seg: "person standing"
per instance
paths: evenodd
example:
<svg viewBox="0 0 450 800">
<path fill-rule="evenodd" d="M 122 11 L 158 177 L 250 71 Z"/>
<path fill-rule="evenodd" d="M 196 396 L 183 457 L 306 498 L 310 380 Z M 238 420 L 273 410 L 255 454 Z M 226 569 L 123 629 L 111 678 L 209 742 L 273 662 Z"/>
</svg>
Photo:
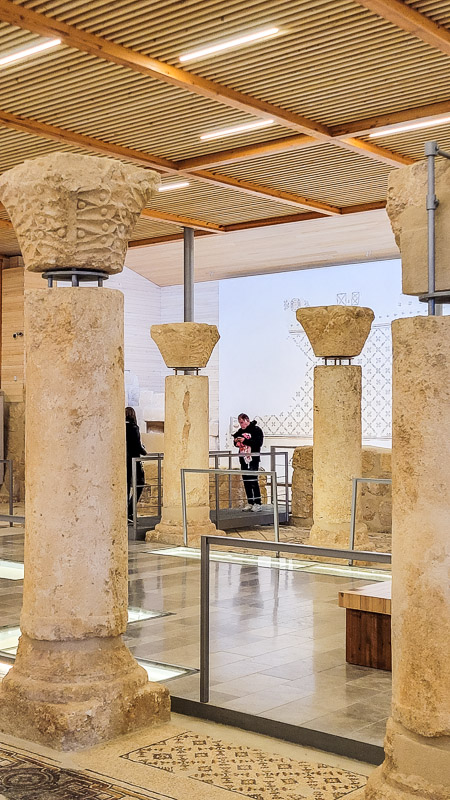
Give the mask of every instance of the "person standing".
<svg viewBox="0 0 450 800">
<path fill-rule="evenodd" d="M 239 450 L 240 456 L 239 460 L 243 476 L 244 487 L 248 501 L 243 510 L 257 512 L 261 510 L 261 495 L 258 476 L 254 475 L 246 475 L 245 472 L 259 470 L 260 459 L 259 454 L 263 443 L 264 437 L 262 429 L 257 425 L 256 420 L 251 421 L 247 414 L 242 413 L 238 415 L 238 420 L 240 427 L 233 435 L 234 443 Z"/>
<path fill-rule="evenodd" d="M 135 411 L 132 407 L 126 407 L 125 411 L 126 429 L 126 445 L 127 467 L 127 492 L 128 514 L 128 523 L 133 521 L 132 471 L 132 459 L 147 454 L 141 442 L 140 433 Z M 145 475 L 141 460 L 136 463 L 136 503 L 138 502 L 143 491 L 145 483 Z"/>
</svg>

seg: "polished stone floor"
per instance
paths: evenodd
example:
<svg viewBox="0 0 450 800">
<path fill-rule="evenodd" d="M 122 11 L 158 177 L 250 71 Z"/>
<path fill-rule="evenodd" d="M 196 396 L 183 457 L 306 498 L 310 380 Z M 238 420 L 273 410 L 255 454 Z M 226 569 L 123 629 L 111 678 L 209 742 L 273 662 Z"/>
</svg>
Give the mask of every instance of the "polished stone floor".
<svg viewBox="0 0 450 800">
<path fill-rule="evenodd" d="M 390 707 L 391 673 L 345 664 L 345 611 L 337 606 L 338 590 L 358 587 L 373 582 L 346 575 L 316 574 L 299 570 L 279 570 L 247 564 L 213 562 L 211 568 L 211 704 L 374 744 L 381 745 Z M 199 589 L 200 565 L 198 560 L 161 554 L 144 542 L 130 543 L 129 568 L 129 605 L 155 611 L 171 612 L 170 616 L 137 621 L 128 626 L 126 641 L 136 657 L 193 668 L 199 667 Z M 1 626 L 18 625 L 22 591 L 22 580 L 0 579 Z M 0 528 L 0 560 L 23 561 L 23 530 Z M 167 682 L 171 693 L 181 697 L 199 699 L 199 677 L 193 674 Z"/>
</svg>

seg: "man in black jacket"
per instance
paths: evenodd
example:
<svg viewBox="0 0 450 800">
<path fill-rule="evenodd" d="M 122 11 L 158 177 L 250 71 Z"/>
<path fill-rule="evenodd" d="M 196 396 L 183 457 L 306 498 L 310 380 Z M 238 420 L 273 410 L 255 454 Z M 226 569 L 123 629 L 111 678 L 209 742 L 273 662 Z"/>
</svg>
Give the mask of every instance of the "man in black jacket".
<svg viewBox="0 0 450 800">
<path fill-rule="evenodd" d="M 241 455 L 239 459 L 242 472 L 259 470 L 260 458 L 258 455 L 252 455 L 260 452 L 263 443 L 264 435 L 262 429 L 256 424 L 256 420 L 251 421 L 247 414 L 242 413 L 238 416 L 238 420 L 240 427 L 233 435 L 235 447 L 237 446 Z M 247 475 L 243 475 L 244 486 L 248 502 L 244 509 L 245 510 L 256 512 L 261 510 L 261 496 L 258 478 L 256 475 Z"/>
</svg>

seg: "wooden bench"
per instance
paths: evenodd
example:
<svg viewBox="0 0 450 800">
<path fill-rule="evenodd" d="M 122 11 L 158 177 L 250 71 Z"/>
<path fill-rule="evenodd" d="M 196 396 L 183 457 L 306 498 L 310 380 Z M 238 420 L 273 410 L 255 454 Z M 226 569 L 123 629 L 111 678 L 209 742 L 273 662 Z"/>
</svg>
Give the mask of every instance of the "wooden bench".
<svg viewBox="0 0 450 800">
<path fill-rule="evenodd" d="M 346 662 L 353 664 L 386 670 L 392 670 L 391 653 L 391 580 L 369 585 L 357 590 L 339 592 L 339 606 L 346 609 Z"/>
</svg>

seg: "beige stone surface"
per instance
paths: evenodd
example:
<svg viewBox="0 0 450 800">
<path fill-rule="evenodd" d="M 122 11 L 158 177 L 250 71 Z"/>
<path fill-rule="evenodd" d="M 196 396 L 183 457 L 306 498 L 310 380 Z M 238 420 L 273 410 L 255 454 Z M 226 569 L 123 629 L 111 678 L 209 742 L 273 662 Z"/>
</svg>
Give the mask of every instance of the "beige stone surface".
<svg viewBox="0 0 450 800">
<path fill-rule="evenodd" d="M 352 357 L 360 354 L 367 338 L 375 313 L 369 308 L 354 306 L 331 305 L 315 307 L 299 308 L 296 313 L 297 319 L 305 330 L 314 352 L 317 357 Z"/>
<path fill-rule="evenodd" d="M 120 638 L 127 625 L 127 548 L 123 349 L 123 294 L 118 291 L 96 288 L 32 289 L 25 294 L 25 331 L 27 366 L 26 423 L 26 500 L 25 571 L 20 643 L 15 663 L 3 681 L 0 696 L 0 728 L 63 749 L 83 747 L 143 725 L 150 720 L 167 719 L 169 712 L 168 691 L 148 682 L 146 671 L 140 668 Z"/>
<path fill-rule="evenodd" d="M 159 349 L 167 367 L 174 368 L 202 368 L 206 366 L 210 358 L 212 352 L 220 337 L 216 326 L 203 323 L 184 322 L 182 323 L 172 323 L 160 325 L 152 325 L 151 330 L 151 336 L 157 345 Z M 206 418 L 206 428 L 210 424 Z"/>
<path fill-rule="evenodd" d="M 163 490 L 164 498 L 161 522 L 156 527 L 154 531 L 148 531 L 146 538 L 151 541 L 162 541 L 172 544 L 183 544 L 180 469 L 209 469 L 209 384 L 207 376 L 189 375 L 170 375 L 165 379 L 165 448 Z M 207 474 L 186 474 L 186 496 L 188 535 L 189 544 L 196 544 L 202 534 L 214 534 L 216 530 L 209 517 L 209 479 Z"/>
<path fill-rule="evenodd" d="M 135 224 L 143 208 L 156 190 L 160 180 L 158 173 L 110 159 L 68 153 L 56 152 L 49 155 L 26 161 L 0 176 L 0 198 L 11 217 L 27 270 L 41 272 L 54 268 L 99 269 L 111 274 L 120 272 L 123 268 L 128 242 Z"/>
<path fill-rule="evenodd" d="M 314 522 L 310 536 L 310 544 L 329 546 L 348 546 L 349 541 L 352 487 L 352 478 L 361 475 L 362 467 L 361 401 L 361 366 L 316 366 L 314 372 L 313 453 L 314 475 L 313 500 Z M 360 523 L 356 528 L 356 545 L 361 546 L 366 527 Z"/>
<path fill-rule="evenodd" d="M 292 493 L 292 524 L 298 527 L 311 527 L 313 520 L 313 446 L 300 446 L 294 451 L 293 462 Z M 357 519 L 365 524 L 369 532 L 378 533 L 390 533 L 392 524 L 392 493 L 390 485 L 382 484 L 367 484 L 361 483 L 358 490 Z M 369 446 L 364 446 L 362 450 L 362 477 L 385 478 L 391 479 L 391 450 L 386 448 Z"/>
<path fill-rule="evenodd" d="M 425 159 L 413 165 L 394 170 L 389 175 L 387 203 L 387 210 L 397 244 L 401 252 L 402 262 L 402 287 L 405 294 L 420 295 L 428 291 L 427 241 L 427 215 L 426 206 L 427 184 L 427 164 Z M 436 158 L 436 195 L 439 201 L 439 205 L 436 211 L 436 234 L 435 238 L 436 256 L 436 291 L 450 291 L 450 262 L 448 258 L 448 243 L 450 236 L 450 164 L 447 159 Z"/>
<path fill-rule="evenodd" d="M 397 320 L 393 324 L 393 546 L 392 625 L 393 677 L 392 716 L 388 724 L 385 746 L 386 760 L 370 781 L 366 792 L 366 800 L 447 800 L 450 783 L 450 672 L 450 597 L 448 575 L 449 555 L 450 475 L 450 317 L 419 317 Z"/>
</svg>

